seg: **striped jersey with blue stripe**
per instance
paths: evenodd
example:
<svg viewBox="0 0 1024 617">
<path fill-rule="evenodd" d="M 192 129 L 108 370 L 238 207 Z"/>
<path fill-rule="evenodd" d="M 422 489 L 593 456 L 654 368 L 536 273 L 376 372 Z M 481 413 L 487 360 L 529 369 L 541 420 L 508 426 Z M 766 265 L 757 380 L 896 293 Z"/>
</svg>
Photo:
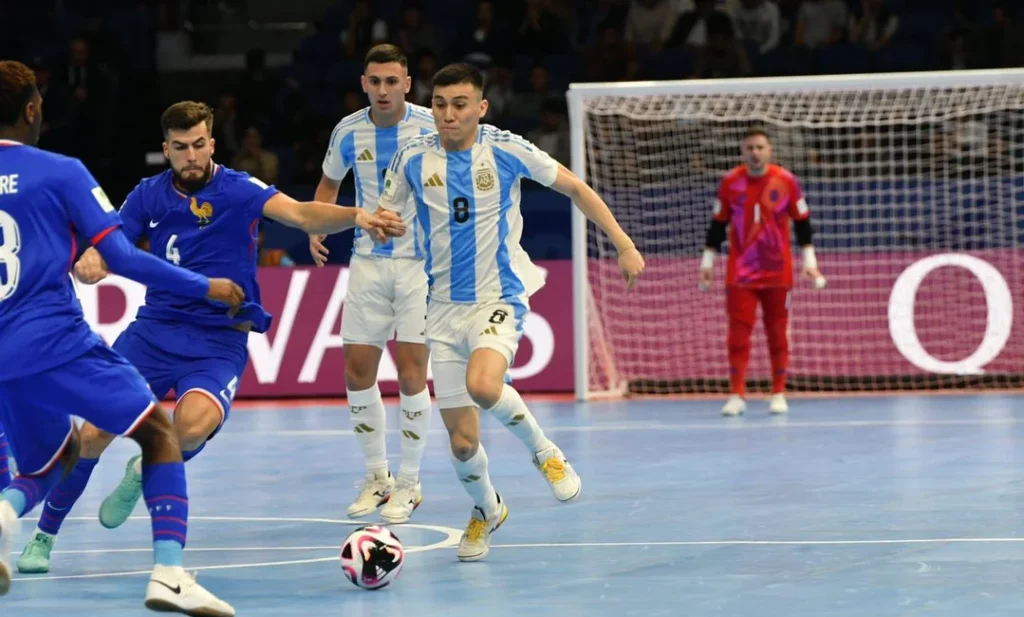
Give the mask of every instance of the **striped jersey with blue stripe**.
<svg viewBox="0 0 1024 617">
<path fill-rule="evenodd" d="M 405 208 L 415 207 L 417 225 L 422 236 L 424 259 L 430 285 L 430 301 L 460 303 L 479 303 L 528 297 L 544 284 L 543 275 L 520 246 L 523 226 L 520 205 L 522 178 L 528 178 L 546 186 L 552 185 L 557 177 L 560 164 L 523 137 L 483 124 L 472 147 L 462 151 L 446 151 L 436 133 L 410 140 L 397 154 L 387 172 L 380 205 L 406 216 Z"/>
<path fill-rule="evenodd" d="M 340 183 L 351 169 L 354 174 L 356 206 L 373 210 L 377 207 L 384 175 L 393 156 L 410 139 L 436 131 L 431 109 L 406 102 L 406 113 L 399 123 L 390 127 L 378 127 L 372 121 L 369 107 L 347 116 L 336 125 L 322 165 L 323 174 Z M 378 244 L 356 227 L 353 253 L 366 256 L 414 258 L 423 259 L 415 233 L 409 233 L 399 238 L 391 238 L 386 244 Z M 405 221 L 409 229 L 415 230 L 412 219 Z"/>
</svg>

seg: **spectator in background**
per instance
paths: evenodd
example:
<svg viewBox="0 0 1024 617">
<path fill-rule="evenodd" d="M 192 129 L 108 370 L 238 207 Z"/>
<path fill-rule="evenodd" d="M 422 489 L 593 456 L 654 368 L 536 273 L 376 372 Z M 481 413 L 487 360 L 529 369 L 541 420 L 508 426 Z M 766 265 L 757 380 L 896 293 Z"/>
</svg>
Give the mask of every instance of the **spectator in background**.
<svg viewBox="0 0 1024 617">
<path fill-rule="evenodd" d="M 597 41 L 586 50 L 586 74 L 588 79 L 592 81 L 616 81 L 631 80 L 635 78 L 638 70 L 637 63 L 631 47 L 623 38 L 618 26 L 613 22 L 604 23 L 599 29 Z"/>
<path fill-rule="evenodd" d="M 232 92 L 226 91 L 221 94 L 214 113 L 214 128 L 213 135 L 216 142 L 216 147 L 219 157 L 229 161 L 234 159 L 241 149 L 242 139 L 242 123 L 239 113 L 239 106 L 238 97 Z"/>
<path fill-rule="evenodd" d="M 626 20 L 624 35 L 625 40 L 636 48 L 638 52 L 643 53 L 655 54 L 662 48 L 670 35 L 678 15 L 675 0 L 637 0 L 631 4 Z"/>
<path fill-rule="evenodd" d="M 412 79 L 411 96 L 409 100 L 416 104 L 428 107 L 431 107 L 432 91 L 433 87 L 432 82 L 433 76 L 438 70 L 436 54 L 430 52 L 425 52 L 420 55 L 416 62 L 416 71 Z"/>
<path fill-rule="evenodd" d="M 487 78 L 485 88 L 485 97 L 489 103 L 488 110 L 485 118 L 486 122 L 493 124 L 500 123 L 509 115 L 515 94 L 513 83 L 514 74 L 512 70 L 499 64 L 491 66 L 487 73 Z M 430 98 L 428 94 L 426 105 L 430 105 Z"/>
<path fill-rule="evenodd" d="M 278 248 L 265 248 L 265 230 L 262 223 L 258 226 L 258 238 L 257 242 L 258 250 L 258 266 L 263 267 L 294 267 L 295 263 L 290 257 L 286 250 Z"/>
<path fill-rule="evenodd" d="M 397 44 L 409 55 L 421 55 L 427 52 L 435 56 L 440 55 L 443 51 L 436 32 L 433 25 L 423 23 L 423 12 L 419 2 L 410 0 L 406 5 L 403 11 L 402 23 L 398 31 Z"/>
<path fill-rule="evenodd" d="M 848 10 L 844 0 L 805 0 L 798 11 L 795 38 L 796 45 L 811 49 L 840 42 L 844 39 L 848 21 Z"/>
<path fill-rule="evenodd" d="M 568 31 L 551 6 L 551 0 L 526 0 L 526 13 L 518 34 L 518 49 L 535 56 L 542 56 L 562 53 L 568 51 L 569 45 Z"/>
<path fill-rule="evenodd" d="M 781 15 L 778 5 L 768 0 L 741 0 L 732 14 L 737 34 L 738 41 L 749 41 L 756 45 L 759 53 L 764 54 L 772 51 L 779 45 L 781 34 Z"/>
<path fill-rule="evenodd" d="M 550 88 L 550 78 L 548 70 L 542 64 L 532 67 L 529 78 L 529 89 L 515 94 L 508 110 L 511 115 L 518 118 L 526 118 L 539 119 L 545 103 L 552 95 L 556 95 Z"/>
<path fill-rule="evenodd" d="M 269 124 L 271 112 L 271 103 L 280 86 L 275 72 L 266 66 L 266 51 L 255 47 L 246 53 L 246 66 L 237 89 L 239 109 L 244 112 L 247 121 L 265 125 Z"/>
<path fill-rule="evenodd" d="M 695 77 L 703 79 L 712 78 L 735 78 L 749 75 L 751 71 L 751 66 L 745 51 L 736 39 L 733 30 L 733 24 L 725 14 L 717 13 L 707 21 L 708 44 L 700 50 L 695 61 Z"/>
<path fill-rule="evenodd" d="M 861 8 L 850 17 L 849 36 L 851 42 L 863 44 L 869 51 L 874 51 L 883 47 L 890 41 L 897 31 L 899 26 L 899 19 L 887 7 L 884 0 L 862 0 Z"/>
<path fill-rule="evenodd" d="M 1014 2 L 999 0 L 993 4 L 992 13 L 992 23 L 982 30 L 983 36 L 977 47 L 980 66 L 970 68 L 1015 68 L 1024 66 L 1024 30 L 1018 17 L 1021 11 L 1018 5 Z"/>
<path fill-rule="evenodd" d="M 539 148 L 551 155 L 554 159 L 567 167 L 571 165 L 570 156 L 570 138 L 567 121 L 564 110 L 564 102 L 556 98 L 549 97 L 543 104 L 543 110 L 540 117 L 541 122 L 540 126 L 527 134 L 527 138 Z"/>
<path fill-rule="evenodd" d="M 279 160 L 276 154 L 262 148 L 263 136 L 257 127 L 249 126 L 245 131 L 241 151 L 232 159 L 231 167 L 236 170 L 245 172 L 267 184 L 276 184 L 279 179 Z"/>
<path fill-rule="evenodd" d="M 665 44 L 666 48 L 688 48 L 699 49 L 708 44 L 708 25 L 710 20 L 729 21 L 730 28 L 734 28 L 730 16 L 717 8 L 715 0 L 695 0 L 693 10 L 685 12 L 677 19 Z"/>
<path fill-rule="evenodd" d="M 482 66 L 490 66 L 502 53 L 502 42 L 499 36 L 494 20 L 494 3 L 490 0 L 480 0 L 477 7 L 476 23 L 463 51 L 463 60 Z"/>
<path fill-rule="evenodd" d="M 353 59 L 362 59 L 371 46 L 388 40 L 388 30 L 387 23 L 378 17 L 370 0 L 356 0 L 349 14 L 346 28 L 340 33 L 340 40 L 346 57 Z"/>
</svg>

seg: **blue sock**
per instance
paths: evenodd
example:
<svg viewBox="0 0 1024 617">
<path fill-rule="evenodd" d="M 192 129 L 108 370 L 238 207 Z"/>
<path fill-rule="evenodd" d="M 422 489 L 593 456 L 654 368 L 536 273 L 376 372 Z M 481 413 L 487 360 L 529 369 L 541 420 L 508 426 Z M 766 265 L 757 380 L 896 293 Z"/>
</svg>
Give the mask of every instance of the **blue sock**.
<svg viewBox="0 0 1024 617">
<path fill-rule="evenodd" d="M 188 500 L 184 463 L 163 463 L 143 466 L 143 495 L 152 520 L 152 530 L 154 545 L 154 561 L 156 565 L 183 566 L 182 554 L 187 538 Z"/>
<path fill-rule="evenodd" d="M 10 503 L 20 518 L 29 512 L 44 499 L 50 489 L 60 478 L 62 471 L 58 464 L 53 469 L 45 475 L 32 477 L 22 476 L 15 478 L 7 489 L 3 491 L 3 499 Z"/>
<path fill-rule="evenodd" d="M 0 426 L 0 491 L 6 490 L 12 480 L 9 463 L 9 445 L 4 430 Z"/>
<path fill-rule="evenodd" d="M 205 449 L 207 442 L 204 442 L 203 444 L 194 450 L 188 451 L 182 451 L 182 457 L 184 462 L 188 462 Z"/>
<path fill-rule="evenodd" d="M 53 535 L 57 535 L 65 519 L 86 488 L 92 473 L 99 459 L 91 459 L 81 458 L 72 472 L 49 493 L 38 526 L 41 531 Z"/>
</svg>

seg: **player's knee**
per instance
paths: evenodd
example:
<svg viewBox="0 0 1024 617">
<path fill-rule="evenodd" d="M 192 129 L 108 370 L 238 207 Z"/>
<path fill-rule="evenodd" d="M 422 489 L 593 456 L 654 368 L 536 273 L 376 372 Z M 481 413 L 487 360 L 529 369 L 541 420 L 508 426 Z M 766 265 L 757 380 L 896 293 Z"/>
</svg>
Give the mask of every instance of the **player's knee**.
<svg viewBox="0 0 1024 617">
<path fill-rule="evenodd" d="M 201 447 L 219 427 L 223 420 L 223 414 L 220 407 L 211 400 L 209 396 L 198 392 L 191 392 L 181 399 L 175 411 L 174 420 L 174 426 L 178 439 L 183 451 L 188 452 L 195 450 Z"/>
<path fill-rule="evenodd" d="M 452 455 L 460 461 L 467 461 L 475 455 L 479 446 L 479 438 L 465 433 L 458 432 L 456 433 L 450 433 L 450 444 Z"/>
<path fill-rule="evenodd" d="M 196 423 L 191 423 L 184 426 L 176 422 L 177 436 L 183 452 L 190 452 L 199 449 L 209 438 L 216 427 L 210 428 L 204 424 Z"/>
<path fill-rule="evenodd" d="M 114 436 L 88 423 L 84 423 L 79 433 L 79 455 L 84 458 L 91 459 L 99 458 L 108 446 L 113 442 Z"/>
<path fill-rule="evenodd" d="M 163 451 L 180 453 L 180 446 L 175 429 L 166 413 L 158 407 L 140 423 L 129 437 L 139 444 L 144 453 L 152 453 L 158 450 Z"/>
<path fill-rule="evenodd" d="M 426 389 L 426 376 L 425 371 L 421 370 L 418 367 L 414 369 L 408 368 L 399 368 L 399 383 L 401 391 L 408 395 L 414 395 L 419 393 Z"/>
<path fill-rule="evenodd" d="M 495 379 L 490 375 L 483 371 L 471 371 L 467 371 L 466 382 L 467 391 L 476 404 L 483 409 L 489 409 L 495 406 L 499 400 L 504 384 L 501 379 Z"/>
<path fill-rule="evenodd" d="M 376 372 L 375 367 L 366 366 L 359 362 L 345 362 L 345 374 L 346 384 L 349 389 L 360 391 L 372 388 L 376 382 Z"/>
</svg>

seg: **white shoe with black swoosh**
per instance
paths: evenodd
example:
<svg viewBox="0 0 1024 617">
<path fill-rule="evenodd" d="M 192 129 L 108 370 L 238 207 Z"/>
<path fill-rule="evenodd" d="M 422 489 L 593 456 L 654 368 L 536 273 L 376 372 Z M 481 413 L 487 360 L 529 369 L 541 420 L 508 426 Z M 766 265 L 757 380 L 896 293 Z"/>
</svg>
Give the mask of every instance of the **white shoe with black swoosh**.
<svg viewBox="0 0 1024 617">
<path fill-rule="evenodd" d="M 145 606 L 153 611 L 179 613 L 195 617 L 234 617 L 235 611 L 233 607 L 215 596 L 197 583 L 193 577 L 181 567 L 162 566 L 156 565 L 153 570 L 146 594 Z"/>
</svg>

